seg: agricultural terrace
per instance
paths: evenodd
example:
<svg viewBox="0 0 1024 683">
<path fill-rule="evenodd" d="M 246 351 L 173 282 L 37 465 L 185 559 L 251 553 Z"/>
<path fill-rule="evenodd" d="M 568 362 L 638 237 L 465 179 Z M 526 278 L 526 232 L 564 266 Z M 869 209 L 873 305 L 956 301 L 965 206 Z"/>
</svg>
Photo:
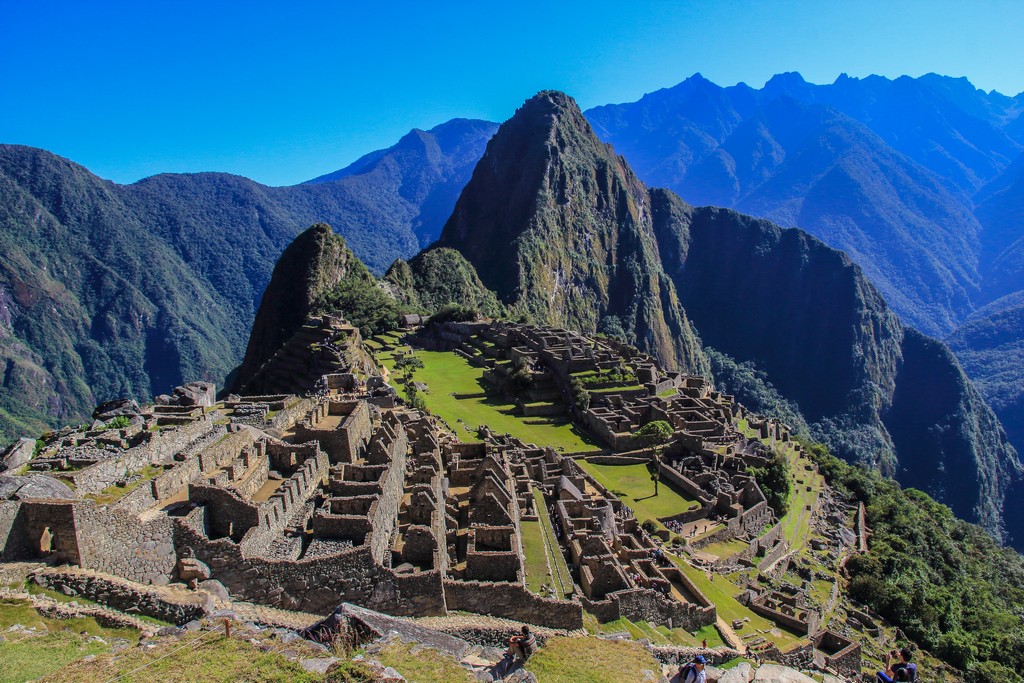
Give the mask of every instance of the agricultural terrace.
<svg viewBox="0 0 1024 683">
<path fill-rule="evenodd" d="M 406 345 L 397 351 L 412 353 L 423 362 L 424 367 L 415 372 L 413 381 L 427 385 L 427 391 L 423 394 L 428 410 L 446 421 L 455 431 L 460 440 L 470 442 L 478 441 L 477 428 L 484 424 L 497 433 L 508 433 L 524 442 L 557 449 L 569 453 L 595 450 L 599 446 L 565 418 L 556 419 L 536 417 L 526 418 L 514 414 L 515 404 L 487 395 L 482 377 L 484 368 L 475 367 L 464 358 L 454 353 L 410 349 Z M 396 352 L 383 350 L 375 352 L 376 360 L 393 373 Z M 399 383 L 396 377 L 392 383 Z"/>
<path fill-rule="evenodd" d="M 775 644 L 781 650 L 786 651 L 804 642 L 804 637 L 777 625 L 772 621 L 752 611 L 737 600 L 735 596 L 742 592 L 740 587 L 727 576 L 709 573 L 704 570 L 692 566 L 679 557 L 670 556 L 675 563 L 704 595 L 716 605 L 718 616 L 727 623 L 739 620 L 746 622 L 744 628 L 736 632 L 741 638 L 756 633 Z"/>
</svg>

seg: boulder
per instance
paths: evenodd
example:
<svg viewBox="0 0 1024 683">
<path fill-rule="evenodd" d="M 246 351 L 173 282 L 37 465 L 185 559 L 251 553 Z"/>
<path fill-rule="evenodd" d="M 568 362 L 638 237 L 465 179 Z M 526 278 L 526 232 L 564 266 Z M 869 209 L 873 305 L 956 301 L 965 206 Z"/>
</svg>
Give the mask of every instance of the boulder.
<svg viewBox="0 0 1024 683">
<path fill-rule="evenodd" d="M 727 670 L 722 673 L 719 683 L 749 683 L 753 673 L 751 665 L 745 661 L 736 666 Z"/>
<path fill-rule="evenodd" d="M 0 500 L 21 500 L 33 498 L 70 500 L 77 498 L 74 492 L 64 483 L 52 477 L 40 474 L 22 475 L 0 475 Z"/>
<path fill-rule="evenodd" d="M 29 462 L 33 456 L 36 443 L 36 439 L 26 438 L 21 438 L 5 450 L 2 456 L 0 456 L 0 471 L 12 470 L 16 469 Z"/>
<path fill-rule="evenodd" d="M 326 658 L 311 658 L 299 659 L 299 665 L 308 672 L 322 675 L 326 674 L 333 664 L 339 661 L 337 658 L 331 657 Z"/>
<path fill-rule="evenodd" d="M 141 414 L 141 410 L 138 404 L 133 399 L 127 398 L 120 398 L 101 403 L 93 412 L 92 417 L 97 420 L 101 420 L 105 422 L 119 416 L 124 416 L 129 417 Z"/>
<path fill-rule="evenodd" d="M 220 581 L 212 579 L 202 581 L 198 584 L 198 588 L 222 600 L 228 600 L 231 599 L 227 590 Z"/>
<path fill-rule="evenodd" d="M 174 392 L 178 404 L 184 406 L 196 406 L 209 407 L 213 406 L 216 401 L 216 387 L 213 383 L 207 382 L 191 382 L 183 386 L 175 387 Z"/>
<path fill-rule="evenodd" d="M 211 570 L 206 564 L 194 558 L 181 558 L 178 563 L 177 569 L 180 580 L 187 582 L 192 580 L 205 581 L 211 578 Z"/>
<path fill-rule="evenodd" d="M 162 394 L 154 397 L 154 404 L 162 406 L 167 406 L 172 404 L 173 400 L 171 396 L 166 394 Z"/>
<path fill-rule="evenodd" d="M 815 683 L 813 679 L 798 671 L 784 666 L 773 664 L 765 664 L 758 668 L 753 679 L 753 683 Z"/>
</svg>

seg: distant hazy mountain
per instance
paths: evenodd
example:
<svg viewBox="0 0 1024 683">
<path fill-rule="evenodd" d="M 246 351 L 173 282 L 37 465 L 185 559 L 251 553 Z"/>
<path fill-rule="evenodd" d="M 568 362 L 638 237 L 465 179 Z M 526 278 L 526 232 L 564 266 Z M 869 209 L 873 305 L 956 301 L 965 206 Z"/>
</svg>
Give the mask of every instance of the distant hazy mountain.
<svg viewBox="0 0 1024 683">
<path fill-rule="evenodd" d="M 904 319 L 925 332 L 944 335 L 975 307 L 982 284 L 978 269 L 981 228 L 972 214 L 971 195 L 1007 167 L 1022 152 L 1021 139 L 1006 126 L 1019 113 L 1019 103 L 1009 97 L 977 91 L 965 80 L 928 75 L 919 79 L 839 78 L 833 85 L 808 85 L 798 74 L 782 74 L 757 91 L 743 84 L 722 88 L 697 75 L 672 88 L 650 93 L 635 103 L 598 107 L 586 113 L 600 136 L 631 161 L 644 181 L 672 189 L 688 201 L 734 208 L 806 230 L 852 255 Z"/>
</svg>

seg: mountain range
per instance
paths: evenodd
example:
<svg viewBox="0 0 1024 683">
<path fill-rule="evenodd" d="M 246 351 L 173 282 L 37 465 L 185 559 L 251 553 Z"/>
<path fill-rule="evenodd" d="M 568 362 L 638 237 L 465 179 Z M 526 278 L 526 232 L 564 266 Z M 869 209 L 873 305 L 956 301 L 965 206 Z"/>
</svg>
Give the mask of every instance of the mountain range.
<svg viewBox="0 0 1024 683">
<path fill-rule="evenodd" d="M 1011 494 L 1021 481 L 1021 466 L 996 418 L 943 343 L 905 327 L 851 258 L 804 232 L 715 207 L 694 208 L 669 190 L 647 188 L 610 146 L 600 141 L 574 101 L 562 93 L 546 90 L 528 101 L 494 134 L 435 244 L 406 263 L 399 260 L 384 279 L 400 300 L 466 306 L 485 299 L 480 292 L 491 291 L 509 317 L 591 333 L 602 330 L 657 356 L 670 369 L 712 377 L 714 363 L 755 364 L 762 372 L 761 381 L 794 407 L 801 425 L 844 457 L 876 466 L 936 496 L 1000 536 L 1004 525 L 1017 529 Z M 331 299 L 330 288 L 351 289 L 351 258 L 317 226 L 302 234 L 280 259 L 254 325 L 252 340 L 264 339 L 282 318 L 271 311 L 312 311 L 316 300 Z M 771 410 L 756 394 L 737 386 L 742 402 L 756 411 Z M 342 304 L 329 311 L 351 318 L 356 311 Z M 727 372 L 716 378 L 725 390 L 733 391 Z M 453 271 L 464 284 L 445 290 Z M 294 320 L 287 333 L 300 334 L 301 321 Z M 303 295 L 312 281 L 319 293 Z M 444 270 L 431 266 L 436 259 L 448 264 Z"/>
<path fill-rule="evenodd" d="M 314 222 L 329 221 L 374 274 L 391 267 L 387 285 L 406 300 L 434 306 L 454 282 L 477 301 L 551 323 L 622 332 L 675 367 L 727 377 L 750 397 L 794 412 L 821 433 L 831 431 L 833 448 L 886 466 L 992 528 L 1017 466 L 987 410 L 945 347 L 899 323 L 948 340 L 1019 444 L 1022 436 L 1020 364 L 1006 362 L 1018 350 L 1024 246 L 1017 240 L 1022 192 L 1023 98 L 980 92 L 962 78 L 839 79 L 829 86 L 812 86 L 795 74 L 783 74 L 758 91 L 742 84 L 724 89 L 698 76 L 630 104 L 601 106 L 582 114 L 610 150 L 579 126 L 556 128 L 567 153 L 550 178 L 545 147 L 529 136 L 516 136 L 488 160 L 483 154 L 497 124 L 459 119 L 403 137 L 394 147 L 369 154 L 346 168 L 294 187 L 272 188 L 227 174 L 160 175 L 124 187 L 98 178 L 79 166 L 41 150 L 0 145 L 0 351 L 6 368 L 0 394 L 0 428 L 8 438 L 86 416 L 97 399 L 125 393 L 144 398 L 188 379 L 222 380 L 242 360 L 248 331 L 277 257 L 299 232 Z M 810 257 L 825 246 L 806 235 L 718 209 L 694 209 L 691 204 L 716 204 L 804 229 L 849 256 Z M 945 387 L 933 397 L 908 394 L 909 379 L 927 371 Z M 973 472 L 966 493 L 937 490 L 952 470 Z M 904 433 L 897 424 L 916 412 L 931 425 L 930 436 Z M 851 324 L 829 363 L 812 352 Z M 557 253 L 548 242 L 562 224 L 574 226 Z M 838 383 L 830 392 L 809 375 L 815 367 Z M 510 176 L 508 157 L 522 154 L 523 175 Z M 473 235 L 486 222 L 497 250 Z M 500 190 L 509 211 L 485 198 Z M 408 259 L 439 238 L 444 249 L 430 249 Z M 545 287 L 564 294 L 547 298 L 537 295 Z M 842 300 L 841 314 L 821 307 Z M 807 288 L 826 288 L 817 303 Z M 474 184 L 490 191 L 461 192 Z"/>
<path fill-rule="evenodd" d="M 184 382 L 202 378 L 222 384 L 245 353 L 247 336 L 276 260 L 294 236 L 314 222 L 330 221 L 369 266 L 378 271 L 427 245 L 419 235 L 437 234 L 496 125 L 459 119 L 426 131 L 414 130 L 385 154 L 370 154 L 331 176 L 292 187 L 271 188 L 234 175 L 211 173 L 154 176 L 127 186 L 100 179 L 81 166 L 43 150 L 0 144 L 0 360 L 5 368 L 0 393 L 0 432 L 6 440 L 69 422 L 84 422 L 100 400 L 125 394 L 144 400 Z"/>
</svg>

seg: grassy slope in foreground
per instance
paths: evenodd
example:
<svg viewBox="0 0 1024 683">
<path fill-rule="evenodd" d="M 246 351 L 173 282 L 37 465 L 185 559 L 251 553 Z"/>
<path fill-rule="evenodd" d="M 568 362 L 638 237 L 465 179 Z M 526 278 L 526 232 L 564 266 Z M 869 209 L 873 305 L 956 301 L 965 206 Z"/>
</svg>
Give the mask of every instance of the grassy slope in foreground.
<svg viewBox="0 0 1024 683">
<path fill-rule="evenodd" d="M 89 642 L 90 636 L 100 636 L 109 642 L 113 638 L 122 638 L 133 643 L 138 640 L 139 633 L 131 629 L 111 629 L 100 626 L 95 619 L 85 618 L 58 620 L 42 617 L 27 600 L 13 599 L 0 600 L 0 630 L 5 640 L 0 647 L 0 683 L 18 683 L 47 675 L 76 660 L 89 655 L 98 655 L 109 651 L 109 646 L 98 642 Z M 27 628 L 34 627 L 45 634 L 28 636 L 17 632 L 6 632 L 13 624 L 20 624 Z"/>
<path fill-rule="evenodd" d="M 644 671 L 655 672 L 654 681 L 660 678 L 660 665 L 647 650 L 637 643 L 631 642 L 600 640 L 596 638 L 553 638 L 528 661 L 526 669 L 535 674 L 540 683 L 621 683 L 625 681 L 646 681 Z"/>
<path fill-rule="evenodd" d="M 511 414 L 514 405 L 486 395 L 481 380 L 484 369 L 473 366 L 464 358 L 454 353 L 416 350 L 415 354 L 425 366 L 414 374 L 414 380 L 427 385 L 428 391 L 424 395 L 428 409 L 445 420 L 455 431 L 461 441 L 478 441 L 476 427 L 487 424 L 494 432 L 511 434 L 527 443 L 573 452 L 593 450 L 597 447 L 590 438 L 582 434 L 570 423 L 547 422 L 540 419 L 524 418 Z M 392 371 L 393 367 L 392 354 L 378 352 L 375 357 Z"/>
</svg>

